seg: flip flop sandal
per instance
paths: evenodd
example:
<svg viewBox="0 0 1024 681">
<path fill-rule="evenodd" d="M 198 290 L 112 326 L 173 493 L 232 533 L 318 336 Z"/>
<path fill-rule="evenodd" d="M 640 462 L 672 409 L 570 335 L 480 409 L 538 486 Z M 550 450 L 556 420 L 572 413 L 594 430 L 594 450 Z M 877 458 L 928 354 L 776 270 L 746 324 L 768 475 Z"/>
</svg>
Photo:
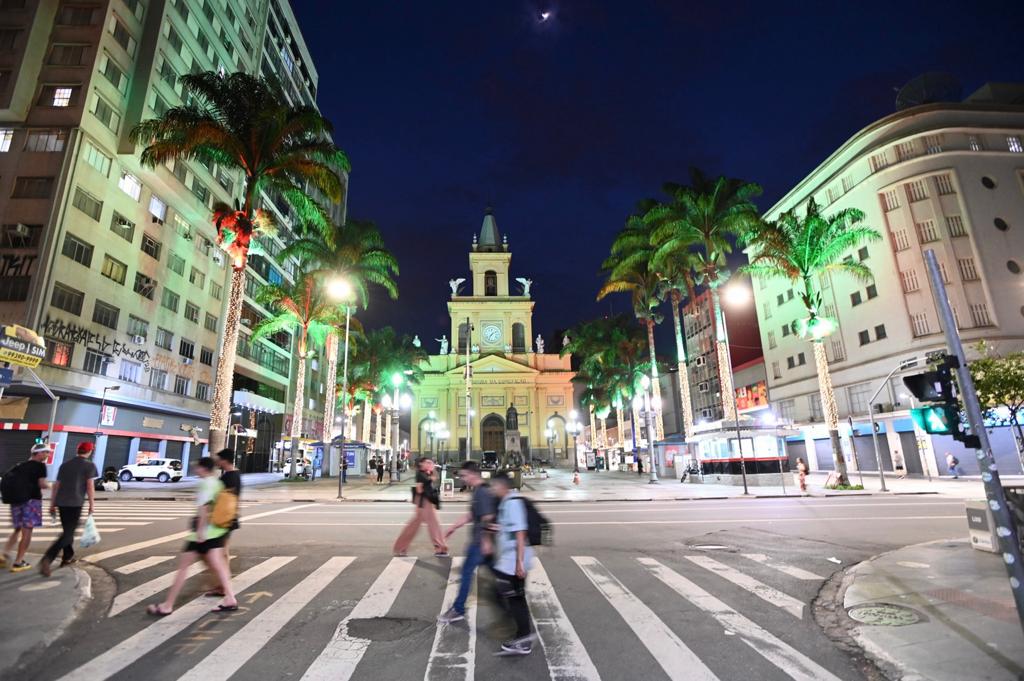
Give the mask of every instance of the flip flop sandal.
<svg viewBox="0 0 1024 681">
<path fill-rule="evenodd" d="M 161 611 L 159 604 L 149 604 L 146 609 L 147 614 L 157 617 L 165 617 L 170 615 L 174 611 Z"/>
<path fill-rule="evenodd" d="M 237 611 L 239 608 L 237 604 L 233 605 L 228 605 L 220 604 L 215 608 L 210 611 L 215 613 L 222 612 L 230 612 Z"/>
<path fill-rule="evenodd" d="M 209 590 L 204 593 L 204 597 L 214 597 L 223 598 L 225 595 L 223 591 L 217 590 Z"/>
</svg>

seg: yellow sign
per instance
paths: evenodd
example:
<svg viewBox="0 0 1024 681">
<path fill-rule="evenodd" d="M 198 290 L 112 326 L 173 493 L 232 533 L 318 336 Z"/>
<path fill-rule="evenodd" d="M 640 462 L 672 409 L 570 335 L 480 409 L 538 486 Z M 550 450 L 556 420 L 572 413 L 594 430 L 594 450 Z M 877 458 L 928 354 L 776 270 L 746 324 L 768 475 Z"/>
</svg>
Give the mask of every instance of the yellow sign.
<svg viewBox="0 0 1024 681">
<path fill-rule="evenodd" d="M 32 330 L 18 325 L 8 325 L 3 327 L 3 332 L 0 336 L 0 361 L 7 362 L 24 367 L 33 368 L 39 365 L 46 353 L 44 340 Z"/>
</svg>

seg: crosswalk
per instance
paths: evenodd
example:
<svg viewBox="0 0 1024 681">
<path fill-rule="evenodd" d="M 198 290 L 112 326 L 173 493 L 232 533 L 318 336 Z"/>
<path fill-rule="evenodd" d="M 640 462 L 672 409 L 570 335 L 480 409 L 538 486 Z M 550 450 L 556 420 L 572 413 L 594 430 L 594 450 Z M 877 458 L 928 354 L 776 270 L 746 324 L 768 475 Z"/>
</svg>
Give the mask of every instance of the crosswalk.
<svg viewBox="0 0 1024 681">
<path fill-rule="evenodd" d="M 612 681 L 635 669 L 635 678 L 705 681 L 736 678 L 784 678 L 827 681 L 860 678 L 855 668 L 824 653 L 807 604 L 831 569 L 825 558 L 794 565 L 768 553 L 717 552 L 713 557 L 694 549 L 640 555 L 544 549 L 529 574 L 527 592 L 537 640 L 532 656 L 510 660 L 492 656 L 505 632 L 495 631 L 502 617 L 490 594 L 490 578 L 482 567 L 472 588 L 464 623 L 438 625 L 435 618 L 450 607 L 458 590 L 462 560 L 370 555 L 242 555 L 234 557 L 234 588 L 243 607 L 228 616 L 210 613 L 217 600 L 202 597 L 198 566 L 190 571 L 184 599 L 170 616 L 154 620 L 143 613 L 144 604 L 157 601 L 173 581 L 175 564 L 167 550 L 155 555 L 119 554 L 101 562 L 118 580 L 119 590 L 102 624 L 117 632 L 118 640 L 100 647 L 83 640 L 76 653 L 85 656 L 38 679 L 69 681 L 100 681 L 111 678 L 188 679 L 300 678 L 304 681 L 395 678 L 453 681 L 498 678 L 509 665 L 518 665 L 512 678 L 548 678 L 552 681 Z"/>
</svg>

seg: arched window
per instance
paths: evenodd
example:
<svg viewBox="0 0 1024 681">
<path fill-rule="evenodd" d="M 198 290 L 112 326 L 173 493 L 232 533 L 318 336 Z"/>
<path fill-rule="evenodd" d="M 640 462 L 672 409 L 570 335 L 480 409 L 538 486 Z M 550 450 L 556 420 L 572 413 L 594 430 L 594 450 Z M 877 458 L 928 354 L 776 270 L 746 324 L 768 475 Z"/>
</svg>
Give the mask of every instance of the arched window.
<svg viewBox="0 0 1024 681">
<path fill-rule="evenodd" d="M 469 328 L 467 323 L 464 322 L 458 325 L 458 349 L 460 353 L 465 353 L 466 351 L 469 340 Z"/>
<path fill-rule="evenodd" d="M 485 296 L 497 296 L 497 276 L 496 272 L 492 270 L 487 270 L 484 275 L 484 282 Z"/>
<path fill-rule="evenodd" d="M 526 353 L 525 326 L 523 323 L 517 322 L 512 325 L 512 349 L 514 353 Z"/>
</svg>

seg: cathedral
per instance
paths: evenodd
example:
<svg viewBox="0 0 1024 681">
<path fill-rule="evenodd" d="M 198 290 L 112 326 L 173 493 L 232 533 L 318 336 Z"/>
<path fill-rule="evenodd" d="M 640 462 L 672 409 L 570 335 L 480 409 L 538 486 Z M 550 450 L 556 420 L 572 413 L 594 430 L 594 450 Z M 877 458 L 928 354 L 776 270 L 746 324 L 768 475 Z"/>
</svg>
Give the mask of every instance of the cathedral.
<svg viewBox="0 0 1024 681">
<path fill-rule="evenodd" d="M 440 344 L 438 354 L 430 355 L 422 367 L 425 377 L 414 389 L 411 425 L 411 450 L 419 455 L 447 451 L 449 460 L 467 458 L 467 435 L 471 434 L 471 458 L 478 458 L 483 450 L 504 454 L 506 425 L 510 407 L 515 407 L 523 457 L 547 458 L 549 443 L 544 431 L 550 427 L 553 431 L 550 445 L 556 460 L 569 457 L 573 443 L 565 428 L 574 407 L 570 356 L 559 357 L 559 347 L 546 348 L 541 334 L 534 335 L 532 323 L 533 303 L 530 278 L 518 277 L 511 281 L 511 253 L 507 238 L 500 235 L 491 209 L 486 210 L 479 236 L 474 238 L 469 257 L 470 278 L 456 278 L 448 281 L 450 328 L 435 341 Z M 437 442 L 430 434 L 443 421 L 449 434 L 448 442 Z M 467 356 L 470 369 L 469 409 L 467 413 L 466 372 Z"/>
</svg>

